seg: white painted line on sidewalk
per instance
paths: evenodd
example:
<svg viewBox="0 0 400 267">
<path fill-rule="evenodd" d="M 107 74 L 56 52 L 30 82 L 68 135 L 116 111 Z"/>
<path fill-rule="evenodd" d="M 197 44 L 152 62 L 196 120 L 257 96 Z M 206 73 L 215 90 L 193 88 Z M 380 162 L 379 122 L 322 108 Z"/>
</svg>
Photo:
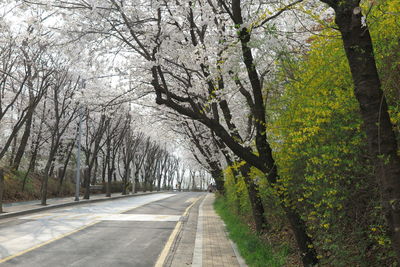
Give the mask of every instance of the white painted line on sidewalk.
<svg viewBox="0 0 400 267">
<path fill-rule="evenodd" d="M 193 256 L 192 266 L 195 267 L 202 267 L 203 265 L 202 259 L 203 257 L 203 209 L 203 205 L 208 195 L 203 199 L 203 200 L 199 207 L 198 220 L 197 224 L 197 228 L 195 240 L 195 244 Z"/>
</svg>

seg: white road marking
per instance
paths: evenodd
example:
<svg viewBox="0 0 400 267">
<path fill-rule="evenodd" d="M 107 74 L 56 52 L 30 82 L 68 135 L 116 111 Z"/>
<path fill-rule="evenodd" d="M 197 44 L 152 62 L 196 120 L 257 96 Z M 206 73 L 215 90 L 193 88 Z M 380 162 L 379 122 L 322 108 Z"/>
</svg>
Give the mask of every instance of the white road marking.
<svg viewBox="0 0 400 267">
<path fill-rule="evenodd" d="M 186 200 L 185 203 L 192 203 L 198 200 L 198 198 L 190 198 Z"/>
</svg>

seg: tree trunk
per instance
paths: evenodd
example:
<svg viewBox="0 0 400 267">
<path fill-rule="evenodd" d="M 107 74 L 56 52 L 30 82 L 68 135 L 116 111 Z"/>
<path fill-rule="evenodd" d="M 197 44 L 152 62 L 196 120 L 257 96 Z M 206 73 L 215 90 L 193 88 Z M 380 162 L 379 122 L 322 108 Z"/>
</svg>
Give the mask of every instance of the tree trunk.
<svg viewBox="0 0 400 267">
<path fill-rule="evenodd" d="M 103 160 L 105 159 L 103 157 L 102 164 L 102 183 L 105 184 L 105 179 L 107 167 L 107 160 Z"/>
<path fill-rule="evenodd" d="M 235 190 L 235 194 L 236 198 L 235 203 L 237 212 L 239 215 L 242 214 L 241 207 L 240 198 L 240 194 L 239 192 Z M 233 168 L 232 169 L 232 173 L 234 180 L 235 186 L 237 186 L 238 182 L 238 171 Z M 229 160 L 227 160 L 229 166 L 232 166 L 232 162 L 229 158 Z"/>
<path fill-rule="evenodd" d="M 397 153 L 398 147 L 392 124 L 391 125 L 386 99 L 381 88 L 380 79 L 377 71 L 372 42 L 368 27 L 362 23 L 362 17 L 361 9 L 357 1 L 343 1 L 343 3 L 328 0 L 323 2 L 327 3 L 335 10 L 336 14 L 335 22 L 338 26 L 341 33 L 345 51 L 350 67 L 353 80 L 355 95 L 359 103 L 361 113 L 368 141 L 370 152 L 374 159 L 376 171 L 375 175 L 380 187 L 385 215 L 388 224 L 389 230 L 388 234 L 392 241 L 393 248 L 396 253 L 398 261 L 400 261 L 400 160 Z"/>
<path fill-rule="evenodd" d="M 266 232 L 270 227 L 264 214 L 264 207 L 260 196 L 258 187 L 250 176 L 250 165 L 247 163 L 240 167 L 240 171 L 244 179 L 247 188 L 250 201 L 252 209 L 252 212 L 256 227 L 256 231 L 260 233 Z"/>
<path fill-rule="evenodd" d="M 60 177 L 59 178 L 59 183 L 57 191 L 58 196 L 59 195 L 61 195 L 61 192 L 62 186 L 65 176 L 68 165 L 69 162 L 71 157 L 74 146 L 74 145 L 73 141 L 69 146 L 70 146 L 68 152 L 67 157 L 64 163 L 62 172 Z"/>
<path fill-rule="evenodd" d="M 9 165 L 12 166 L 13 162 L 14 156 L 16 152 L 17 143 L 18 133 L 13 137 L 11 145 L 11 151 L 9 159 Z"/>
<path fill-rule="evenodd" d="M 4 212 L 3 211 L 2 204 L 3 197 L 4 187 L 4 173 L 3 169 L 0 169 L 0 213 Z"/>
<path fill-rule="evenodd" d="M 162 176 L 161 171 L 158 175 L 157 182 L 157 191 L 160 191 L 161 189 L 161 184 Z"/>
<path fill-rule="evenodd" d="M 57 189 L 57 195 L 60 196 L 62 195 L 62 191 L 63 177 L 64 174 L 62 174 L 66 172 L 65 171 L 61 166 L 58 170 L 57 175 L 57 177 L 59 181 Z"/>
<path fill-rule="evenodd" d="M 107 149 L 106 163 L 107 167 L 107 175 L 106 192 L 106 197 L 111 197 L 111 188 L 112 176 L 113 172 L 111 168 L 110 157 L 110 148 L 108 144 Z"/>
<path fill-rule="evenodd" d="M 47 205 L 47 196 L 48 182 L 50 174 L 50 171 L 54 156 L 55 156 L 57 148 L 56 147 L 54 144 L 56 142 L 52 141 L 51 149 L 48 158 L 46 166 L 44 170 L 44 173 L 41 188 L 41 205 Z"/>
<path fill-rule="evenodd" d="M 117 178 L 115 168 L 115 164 L 114 161 L 112 165 L 113 175 L 113 181 L 116 182 L 117 182 Z"/>
<path fill-rule="evenodd" d="M 167 177 L 166 173 L 164 173 L 163 178 L 162 184 L 162 188 L 165 190 L 167 186 Z"/>
<path fill-rule="evenodd" d="M 91 181 L 92 169 L 94 162 L 93 160 L 92 162 L 87 165 L 84 170 L 84 186 L 85 190 L 84 195 L 84 199 L 90 199 L 90 187 Z"/>
<path fill-rule="evenodd" d="M 134 184 L 134 193 L 137 193 L 139 189 L 139 180 L 135 175 Z"/>
<path fill-rule="evenodd" d="M 49 172 L 49 177 L 55 177 L 53 176 L 55 164 L 55 159 L 53 159 L 51 163 L 51 166 Z"/>
<path fill-rule="evenodd" d="M 31 171 L 34 171 L 34 169 L 38 152 L 38 144 L 36 145 L 31 157 L 28 168 L 24 176 L 23 180 L 22 187 L 21 191 L 23 192 L 25 187 L 28 176 Z"/>
<path fill-rule="evenodd" d="M 29 109 L 29 113 L 26 115 L 28 116 L 26 121 L 25 124 L 25 128 L 18 148 L 13 162 L 13 169 L 18 170 L 20 164 L 26 148 L 30 136 L 31 130 L 32 121 L 33 113 L 33 107 Z"/>
<path fill-rule="evenodd" d="M 107 182 L 106 185 L 106 197 L 111 197 L 111 190 L 112 176 L 112 172 L 111 168 L 108 168 Z"/>
<path fill-rule="evenodd" d="M 85 190 L 84 195 L 84 199 L 90 199 L 90 170 L 88 166 L 87 165 L 84 169 L 84 184 Z"/>
<path fill-rule="evenodd" d="M 94 185 L 97 183 L 97 179 L 98 165 L 98 161 L 97 156 L 94 163 L 94 170 L 92 174 L 91 173 L 92 178 L 91 180 L 91 184 Z"/>
<path fill-rule="evenodd" d="M 41 189 L 41 205 L 47 205 L 47 194 L 48 182 L 49 176 L 48 171 L 45 171 L 42 182 Z"/>
<path fill-rule="evenodd" d="M 219 193 L 223 195 L 225 194 L 224 183 L 223 176 L 221 176 L 222 174 L 222 172 L 216 171 L 213 170 L 211 173 L 216 185 L 216 187 Z"/>
<path fill-rule="evenodd" d="M 290 200 L 283 194 L 279 194 L 280 204 L 285 213 L 295 237 L 300 253 L 302 260 L 303 265 L 306 267 L 310 266 L 314 266 L 318 263 L 317 254 L 314 247 L 312 239 L 308 235 L 306 226 L 300 215 L 295 208 L 292 207 L 292 205 L 286 205 L 285 203 Z M 269 171 L 265 172 L 269 183 L 278 193 L 280 191 L 276 188 L 278 176 L 277 167 L 273 158 L 271 149 L 268 146 L 267 155 L 267 159 L 268 167 Z"/>
<path fill-rule="evenodd" d="M 128 167 L 125 168 L 125 171 L 122 183 L 122 195 L 126 195 L 127 193 L 128 181 L 128 177 L 130 177 L 130 169 L 128 164 Z"/>
<path fill-rule="evenodd" d="M 143 184 L 143 192 L 146 192 L 148 188 L 148 183 L 147 176 L 145 173 Z"/>
</svg>

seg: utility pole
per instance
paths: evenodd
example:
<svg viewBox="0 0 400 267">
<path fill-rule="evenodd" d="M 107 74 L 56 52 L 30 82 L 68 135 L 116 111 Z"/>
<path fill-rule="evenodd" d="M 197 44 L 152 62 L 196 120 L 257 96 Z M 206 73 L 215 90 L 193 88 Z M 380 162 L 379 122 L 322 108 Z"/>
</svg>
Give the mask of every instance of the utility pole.
<svg viewBox="0 0 400 267">
<path fill-rule="evenodd" d="M 79 201 L 79 197 L 80 193 L 79 194 L 80 188 L 80 163 L 81 145 L 82 126 L 83 115 L 82 108 L 82 106 L 80 106 L 79 109 L 79 122 L 78 129 L 77 148 L 77 161 L 76 180 L 76 184 L 75 201 Z"/>
</svg>

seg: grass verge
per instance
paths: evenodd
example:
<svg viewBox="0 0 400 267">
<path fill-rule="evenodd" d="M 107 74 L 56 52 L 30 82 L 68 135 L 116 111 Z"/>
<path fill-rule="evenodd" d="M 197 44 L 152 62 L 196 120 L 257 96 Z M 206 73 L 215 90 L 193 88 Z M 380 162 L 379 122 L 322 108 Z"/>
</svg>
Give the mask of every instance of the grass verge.
<svg viewBox="0 0 400 267">
<path fill-rule="evenodd" d="M 239 216 L 232 212 L 224 197 L 217 197 L 214 203 L 214 207 L 216 211 L 221 217 L 225 223 L 228 231 L 230 239 L 234 241 L 238 247 L 241 255 L 245 260 L 247 265 L 251 267 L 279 267 L 285 265 L 288 252 L 288 248 L 284 246 L 273 248 L 268 242 L 263 240 L 250 230 L 250 229 L 246 224 L 242 222 Z"/>
</svg>

